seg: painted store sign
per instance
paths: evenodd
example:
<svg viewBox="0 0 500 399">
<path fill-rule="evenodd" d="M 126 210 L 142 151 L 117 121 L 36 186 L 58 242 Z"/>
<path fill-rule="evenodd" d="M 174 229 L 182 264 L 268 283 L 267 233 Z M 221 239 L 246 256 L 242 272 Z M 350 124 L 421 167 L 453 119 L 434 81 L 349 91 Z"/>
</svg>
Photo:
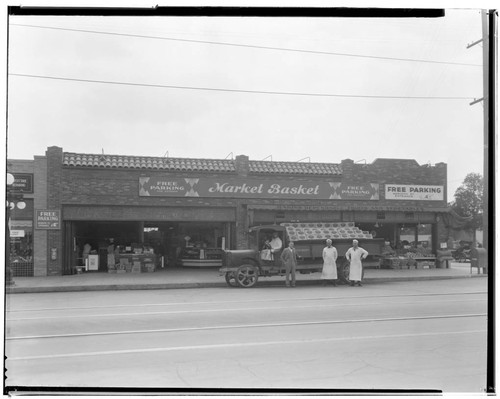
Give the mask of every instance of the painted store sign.
<svg viewBox="0 0 500 399">
<path fill-rule="evenodd" d="M 385 198 L 389 200 L 417 200 L 440 201 L 444 201 L 444 186 L 424 185 L 413 185 L 391 184 L 385 184 Z"/>
<path fill-rule="evenodd" d="M 265 181 L 256 179 L 208 178 L 184 178 L 140 177 L 140 196 L 209 197 L 255 198 L 304 199 L 379 200 L 379 185 L 374 183 L 368 184 L 351 184 L 336 182 L 320 182 L 279 180 Z"/>
<path fill-rule="evenodd" d="M 330 199 L 353 200 L 379 200 L 379 184 L 375 183 L 361 184 L 356 183 L 352 184 L 343 182 L 341 183 L 329 183 L 334 191 Z"/>
<path fill-rule="evenodd" d="M 33 193 L 33 174 L 17 173 L 13 173 L 14 179 L 14 181 L 11 187 L 11 190 L 15 192 L 26 193 Z"/>
</svg>

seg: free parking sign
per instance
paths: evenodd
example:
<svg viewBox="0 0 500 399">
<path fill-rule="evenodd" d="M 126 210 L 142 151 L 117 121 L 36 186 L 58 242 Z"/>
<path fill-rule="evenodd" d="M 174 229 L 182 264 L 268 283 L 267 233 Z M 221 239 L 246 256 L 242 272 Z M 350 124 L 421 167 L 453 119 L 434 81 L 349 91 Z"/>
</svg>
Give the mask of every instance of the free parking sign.
<svg viewBox="0 0 500 399">
<path fill-rule="evenodd" d="M 60 230 L 61 215 L 60 210 L 35 210 L 35 228 L 37 229 L 56 230 Z"/>
</svg>

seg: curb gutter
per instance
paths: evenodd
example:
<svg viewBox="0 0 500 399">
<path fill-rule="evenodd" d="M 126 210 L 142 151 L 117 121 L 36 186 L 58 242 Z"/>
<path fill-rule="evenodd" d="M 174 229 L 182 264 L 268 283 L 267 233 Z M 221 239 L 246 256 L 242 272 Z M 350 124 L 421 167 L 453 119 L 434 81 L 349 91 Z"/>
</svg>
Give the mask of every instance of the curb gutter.
<svg viewBox="0 0 500 399">
<path fill-rule="evenodd" d="M 199 288 L 234 288 L 229 286 L 223 281 L 219 282 L 179 283 L 151 284 L 116 284 L 63 286 L 41 287 L 6 287 L 6 294 L 39 293 L 62 292 L 108 291 L 135 290 L 155 290 L 176 289 Z M 434 276 L 406 277 L 393 277 L 367 278 L 363 280 L 363 284 L 411 281 L 421 281 L 486 277 L 489 275 L 485 274 L 472 274 L 470 275 L 448 276 Z M 284 281 L 268 281 L 261 279 L 255 288 L 262 286 L 280 286 L 284 285 Z M 297 281 L 297 286 L 307 286 L 320 284 L 321 280 L 315 280 Z"/>
</svg>

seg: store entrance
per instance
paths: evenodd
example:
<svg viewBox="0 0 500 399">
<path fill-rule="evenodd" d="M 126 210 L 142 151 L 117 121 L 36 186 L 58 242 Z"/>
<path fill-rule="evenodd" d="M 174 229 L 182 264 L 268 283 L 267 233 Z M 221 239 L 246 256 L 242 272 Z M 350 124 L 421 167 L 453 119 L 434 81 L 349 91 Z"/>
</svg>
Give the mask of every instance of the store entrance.
<svg viewBox="0 0 500 399">
<path fill-rule="evenodd" d="M 222 251 L 230 246 L 232 230 L 230 223 L 214 222 L 176 222 L 166 223 L 148 222 L 144 224 L 144 242 L 153 246 L 163 257 L 165 265 L 169 267 L 214 267 L 221 266 Z M 216 258 L 220 262 L 214 262 Z"/>
<path fill-rule="evenodd" d="M 69 263 L 78 266 L 85 266 L 87 270 L 92 271 L 113 272 L 131 271 L 133 263 L 139 258 L 142 263 L 148 261 L 148 270 L 153 267 L 149 264 L 154 263 L 154 271 L 160 271 L 167 268 L 193 266 L 219 266 L 220 262 L 208 262 L 204 259 L 222 258 L 222 250 L 230 248 L 234 228 L 227 222 L 140 222 L 135 221 L 117 222 L 99 221 L 97 222 L 71 222 L 72 226 L 66 231 L 72 235 L 66 242 L 71 243 L 72 249 L 66 253 L 71 258 Z M 186 259 L 200 260 L 187 263 Z"/>
</svg>

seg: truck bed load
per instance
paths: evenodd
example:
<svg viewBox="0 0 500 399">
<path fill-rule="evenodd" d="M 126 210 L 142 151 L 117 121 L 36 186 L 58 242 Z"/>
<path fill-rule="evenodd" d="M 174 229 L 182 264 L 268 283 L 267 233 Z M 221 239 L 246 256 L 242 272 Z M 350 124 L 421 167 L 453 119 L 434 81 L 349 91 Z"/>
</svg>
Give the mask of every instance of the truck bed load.
<svg viewBox="0 0 500 399">
<path fill-rule="evenodd" d="M 285 227 L 287 235 L 291 241 L 313 241 L 330 239 L 335 240 L 358 239 L 373 239 L 372 235 L 367 231 L 363 231 L 352 222 L 343 222 L 321 223 L 282 223 L 281 226 Z"/>
<path fill-rule="evenodd" d="M 384 239 L 374 239 L 372 235 L 367 231 L 363 231 L 352 222 L 319 222 L 315 223 L 282 223 L 281 226 L 285 228 L 287 239 L 294 242 L 297 253 L 303 258 L 313 259 L 322 258 L 322 254 L 326 239 L 332 239 L 333 245 L 337 250 L 340 257 L 344 256 L 346 252 L 352 245 L 352 240 L 357 239 L 360 246 L 369 252 L 370 260 L 375 256 L 380 255 Z"/>
</svg>

